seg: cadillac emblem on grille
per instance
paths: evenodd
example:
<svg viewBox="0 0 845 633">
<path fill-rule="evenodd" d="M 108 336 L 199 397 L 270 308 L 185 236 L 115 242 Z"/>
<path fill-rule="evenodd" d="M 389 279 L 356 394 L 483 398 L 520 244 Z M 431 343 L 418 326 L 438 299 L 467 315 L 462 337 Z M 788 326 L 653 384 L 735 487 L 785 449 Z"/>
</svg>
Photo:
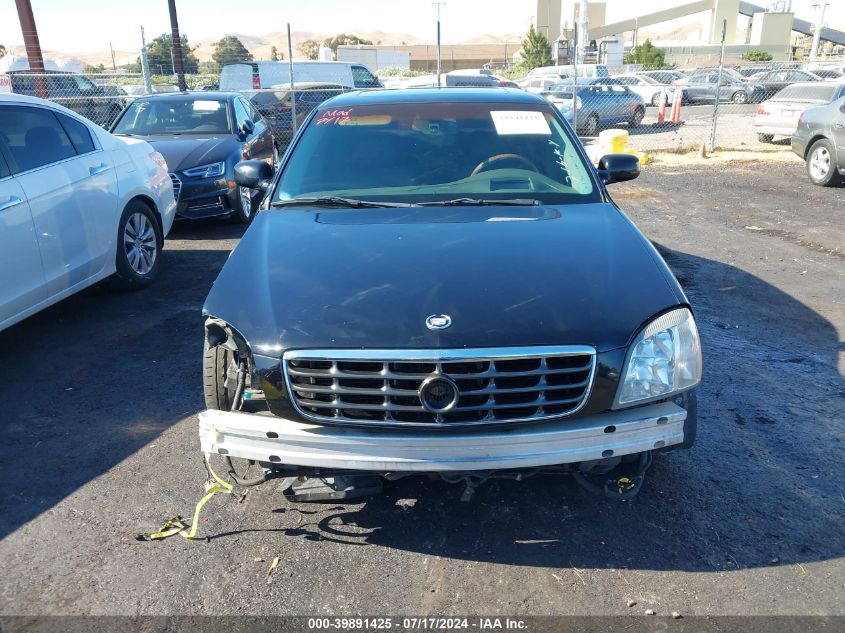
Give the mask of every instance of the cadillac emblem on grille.
<svg viewBox="0 0 845 633">
<path fill-rule="evenodd" d="M 446 377 L 442 376 L 432 376 L 423 381 L 420 387 L 419 392 L 420 401 L 425 408 L 432 413 L 443 413 L 452 409 L 457 403 L 459 396 L 459 391 L 457 386 L 453 381 Z"/>
</svg>

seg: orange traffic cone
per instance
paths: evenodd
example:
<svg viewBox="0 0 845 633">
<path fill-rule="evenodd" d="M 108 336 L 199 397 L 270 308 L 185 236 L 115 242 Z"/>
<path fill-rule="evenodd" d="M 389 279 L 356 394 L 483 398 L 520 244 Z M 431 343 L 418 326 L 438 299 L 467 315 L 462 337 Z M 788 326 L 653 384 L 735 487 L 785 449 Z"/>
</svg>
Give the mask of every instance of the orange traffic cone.
<svg viewBox="0 0 845 633">
<path fill-rule="evenodd" d="M 666 109 L 667 101 L 667 94 L 665 88 L 664 88 L 661 93 L 658 115 L 658 119 L 657 121 L 658 125 L 664 124 L 665 120 Z"/>
<path fill-rule="evenodd" d="M 671 123 L 676 124 L 681 122 L 681 105 L 683 98 L 683 88 L 679 85 L 675 91 L 674 98 L 671 111 L 670 120 Z"/>
</svg>

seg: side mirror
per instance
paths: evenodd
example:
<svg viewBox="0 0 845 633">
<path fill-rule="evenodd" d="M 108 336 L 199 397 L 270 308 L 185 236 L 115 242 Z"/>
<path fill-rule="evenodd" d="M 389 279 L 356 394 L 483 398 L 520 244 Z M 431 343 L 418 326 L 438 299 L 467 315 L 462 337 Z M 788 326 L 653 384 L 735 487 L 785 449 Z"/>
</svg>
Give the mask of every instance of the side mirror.
<svg viewBox="0 0 845 633">
<path fill-rule="evenodd" d="M 250 120 L 246 120 L 240 124 L 239 130 L 240 134 L 244 137 L 249 136 L 254 131 L 255 127 L 254 123 Z"/>
<path fill-rule="evenodd" d="M 602 157 L 599 162 L 598 169 L 598 173 L 600 178 L 604 184 L 633 180 L 640 175 L 639 159 L 635 156 L 628 154 L 609 154 Z"/>
<path fill-rule="evenodd" d="M 274 174 L 273 168 L 267 162 L 260 160 L 246 160 L 236 164 L 234 168 L 234 180 L 240 186 L 252 189 L 260 189 L 266 192 L 269 188 Z"/>
</svg>

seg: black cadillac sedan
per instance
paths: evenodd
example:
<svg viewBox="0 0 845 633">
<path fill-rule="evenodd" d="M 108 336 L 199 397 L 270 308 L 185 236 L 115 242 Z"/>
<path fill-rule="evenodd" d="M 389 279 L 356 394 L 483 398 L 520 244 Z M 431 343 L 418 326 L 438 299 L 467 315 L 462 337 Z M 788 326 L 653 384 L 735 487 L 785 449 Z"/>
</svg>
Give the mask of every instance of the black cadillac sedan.
<svg viewBox="0 0 845 633">
<path fill-rule="evenodd" d="M 350 472 L 389 477 L 425 472 L 472 486 L 490 476 L 522 477 L 539 472 L 571 472 L 584 487 L 620 498 L 637 492 L 654 450 L 691 447 L 696 433 L 696 392 L 702 368 L 698 330 L 688 298 L 656 250 L 611 198 L 604 185 L 638 176 L 638 160 L 630 155 L 607 155 L 595 169 L 562 116 L 541 97 L 510 89 L 442 89 L 352 92 L 323 102 L 301 128 L 276 175 L 265 163 L 246 161 L 235 169 L 239 185 L 268 191 L 259 214 L 221 271 L 204 305 L 206 335 L 203 373 L 207 408 L 199 417 L 202 451 L 226 456 L 235 481 L 253 483 L 272 477 L 317 477 L 337 493 Z M 258 466 L 259 477 L 241 478 L 238 464 Z"/>
<path fill-rule="evenodd" d="M 263 192 L 235 185 L 234 166 L 245 158 L 263 160 L 272 168 L 278 160 L 272 133 L 264 119 L 248 101 L 236 93 L 212 92 L 158 94 L 137 99 L 124 110 L 111 129 L 113 134 L 138 137 L 150 143 L 166 159 L 177 200 L 177 218 L 196 219 L 230 215 L 244 223 L 251 222 Z"/>
</svg>

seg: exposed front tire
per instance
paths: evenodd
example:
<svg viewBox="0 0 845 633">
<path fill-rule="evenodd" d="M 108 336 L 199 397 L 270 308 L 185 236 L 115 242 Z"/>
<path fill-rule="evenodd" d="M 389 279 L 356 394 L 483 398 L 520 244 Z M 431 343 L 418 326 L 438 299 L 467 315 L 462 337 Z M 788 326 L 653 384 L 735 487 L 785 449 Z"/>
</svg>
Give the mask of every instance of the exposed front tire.
<svg viewBox="0 0 845 633">
<path fill-rule="evenodd" d="M 141 288 L 150 284 L 158 274 L 163 238 L 155 213 L 145 203 L 136 200 L 129 203 L 122 214 L 118 227 L 116 257 L 116 281 L 122 286 L 129 289 Z"/>
<path fill-rule="evenodd" d="M 227 411 L 231 409 L 236 387 L 230 377 L 231 371 L 237 371 L 233 352 L 219 345 L 211 348 L 206 338 L 203 354 L 203 379 L 204 397 L 206 408 Z"/>
<path fill-rule="evenodd" d="M 842 179 L 837 170 L 834 157 L 835 150 L 832 143 L 827 139 L 818 139 L 810 148 L 807 154 L 806 165 L 808 176 L 813 183 L 820 186 L 832 186 L 838 184 Z"/>
<path fill-rule="evenodd" d="M 662 97 L 663 92 L 658 92 L 653 95 L 651 101 L 651 105 L 655 107 L 659 107 L 661 103 Z M 667 101 L 668 103 L 668 98 Z"/>
<path fill-rule="evenodd" d="M 764 143 L 769 144 L 773 142 L 773 138 L 774 138 L 772 134 L 768 134 L 758 133 L 757 138 L 760 143 Z"/>
</svg>

